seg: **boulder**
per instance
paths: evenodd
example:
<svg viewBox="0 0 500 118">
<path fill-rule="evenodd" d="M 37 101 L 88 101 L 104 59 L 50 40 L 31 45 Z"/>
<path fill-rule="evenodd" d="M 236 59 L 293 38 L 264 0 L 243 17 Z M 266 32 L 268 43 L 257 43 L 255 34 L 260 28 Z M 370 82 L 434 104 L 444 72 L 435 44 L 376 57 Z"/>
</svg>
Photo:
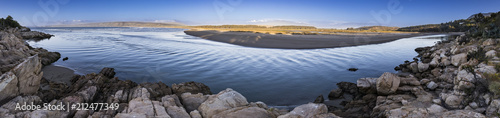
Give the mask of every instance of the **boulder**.
<svg viewBox="0 0 500 118">
<path fill-rule="evenodd" d="M 410 64 L 409 64 L 407 68 L 409 68 L 413 73 L 417 73 L 418 71 L 418 63 L 414 62 Z"/>
<path fill-rule="evenodd" d="M 190 116 L 183 107 L 173 106 L 168 106 L 167 108 L 167 112 L 171 118 L 189 118 Z"/>
<path fill-rule="evenodd" d="M 9 72 L 2 74 L 0 77 L 0 101 L 2 101 L 7 100 L 16 96 L 19 95 L 18 79 L 16 75 L 15 74 L 11 72 Z"/>
<path fill-rule="evenodd" d="M 177 94 L 177 96 L 181 96 L 182 92 L 183 93 L 189 92 L 193 94 L 201 93 L 205 95 L 209 95 L 212 94 L 209 87 L 203 84 L 204 83 L 199 83 L 191 81 L 192 82 L 187 82 L 178 84 L 174 84 L 172 85 L 172 89 L 173 93 Z"/>
<path fill-rule="evenodd" d="M 109 78 L 113 78 L 116 73 L 114 72 L 114 68 L 111 68 L 105 67 L 98 73 L 101 74 Z"/>
<path fill-rule="evenodd" d="M 314 103 L 323 103 L 324 102 L 324 98 L 323 95 L 321 95 L 317 97 L 314 101 Z"/>
<path fill-rule="evenodd" d="M 198 108 L 198 109 L 201 113 L 204 118 L 212 118 L 212 116 L 221 112 L 229 109 L 248 105 L 246 98 L 239 93 L 229 88 L 227 88 L 227 89 L 220 92 L 218 94 L 209 96 L 206 101 L 201 104 Z"/>
<path fill-rule="evenodd" d="M 463 104 L 462 106 L 461 103 L 463 100 L 463 96 L 451 95 L 447 97 L 446 96 L 445 103 L 445 104 L 449 106 L 451 108 L 455 109 L 459 108 L 463 108 Z"/>
<path fill-rule="evenodd" d="M 402 108 L 393 109 L 388 112 L 385 113 L 385 117 L 392 118 L 400 118 L 404 117 L 413 118 L 424 118 L 429 117 L 429 113 L 428 113 L 427 109 L 423 108 L 406 107 L 402 107 Z"/>
<path fill-rule="evenodd" d="M 139 85 L 147 89 L 148 93 L 150 94 L 150 98 L 155 99 L 159 99 L 164 96 L 172 94 L 172 89 L 162 82 L 160 81 L 161 82 L 149 83 L 142 83 Z"/>
<path fill-rule="evenodd" d="M 436 83 L 432 81 L 428 83 L 427 83 L 426 87 L 431 90 L 433 90 L 438 87 L 438 83 L 437 85 Z"/>
<path fill-rule="evenodd" d="M 490 105 L 487 107 L 486 112 L 486 116 L 491 117 L 496 116 L 494 115 L 498 115 L 499 112 L 500 114 L 500 99 L 496 99 L 496 100 L 491 101 Z"/>
<path fill-rule="evenodd" d="M 467 54 L 465 53 L 461 53 L 459 54 L 453 55 L 451 58 L 451 62 L 454 66 L 458 66 L 457 67 L 463 63 L 467 62 Z"/>
<path fill-rule="evenodd" d="M 164 107 L 175 106 L 183 106 L 180 101 L 178 97 L 176 97 L 178 96 L 174 94 L 172 95 L 167 95 L 161 98 L 161 102 L 162 102 Z"/>
<path fill-rule="evenodd" d="M 322 104 L 310 103 L 306 104 L 304 104 L 299 106 L 295 108 L 291 111 L 288 113 L 284 115 L 278 116 L 278 118 L 309 118 L 314 117 L 321 114 L 328 114 L 328 110 L 326 106 L 327 105 Z"/>
<path fill-rule="evenodd" d="M 498 72 L 497 71 L 494 66 L 489 66 L 485 64 L 482 63 L 478 65 L 476 69 L 477 72 L 484 73 L 494 74 Z"/>
<path fill-rule="evenodd" d="M 451 60 L 450 62 L 449 57 L 442 57 L 441 60 L 440 64 L 443 66 L 447 66 L 451 64 Z"/>
<path fill-rule="evenodd" d="M 198 107 L 209 97 L 204 95 L 200 93 L 196 94 L 187 93 L 183 93 L 181 96 L 182 101 L 182 105 L 186 108 L 187 112 L 190 112 L 194 110 L 198 109 Z"/>
<path fill-rule="evenodd" d="M 388 95 L 393 93 L 396 92 L 397 88 L 399 87 L 400 81 L 400 77 L 399 77 L 395 74 L 387 72 L 385 73 L 377 79 L 376 86 L 377 91 L 379 94 Z"/>
<path fill-rule="evenodd" d="M 190 114 L 191 118 L 202 118 L 201 114 L 198 112 L 200 111 L 194 110 L 190 112 Z"/>
<path fill-rule="evenodd" d="M 420 62 L 418 64 L 418 72 L 423 72 L 427 70 L 429 68 L 429 64 L 428 63 L 424 63 Z"/>
<path fill-rule="evenodd" d="M 250 107 L 244 106 L 246 107 L 239 107 L 233 108 L 226 110 L 214 115 L 213 118 L 271 118 L 275 117 L 273 114 L 266 110 L 258 107 Z"/>
<path fill-rule="evenodd" d="M 43 75 L 43 72 L 41 72 L 41 68 L 42 66 L 39 59 L 37 55 L 35 55 L 28 58 L 23 62 L 14 68 L 13 68 L 12 72 L 17 76 L 19 83 L 18 82 L 19 92 L 20 94 L 29 95 L 35 94 L 38 90 L 39 89 L 40 81 Z"/>
<path fill-rule="evenodd" d="M 496 44 L 496 40 L 489 38 L 491 39 L 488 39 L 484 41 L 483 41 L 482 45 L 484 46 L 495 45 Z"/>
<path fill-rule="evenodd" d="M 435 56 L 431 61 L 429 64 L 430 66 L 435 67 L 439 65 L 439 61 L 440 57 L 439 56 Z"/>
<path fill-rule="evenodd" d="M 362 78 L 357 80 L 357 86 L 360 92 L 365 93 L 363 94 L 375 93 L 377 92 L 376 87 L 376 83 L 378 78 Z"/>
<path fill-rule="evenodd" d="M 486 118 L 483 114 L 472 111 L 466 110 L 454 110 L 452 111 L 444 112 L 441 117 L 446 118 Z"/>
<path fill-rule="evenodd" d="M 498 55 L 495 54 L 498 53 L 494 50 L 489 50 L 491 51 L 487 51 L 485 54 L 486 57 L 488 57 L 492 58 Z"/>
<path fill-rule="evenodd" d="M 343 94 L 342 89 L 335 89 L 331 91 L 330 92 L 328 96 L 329 99 L 331 100 L 340 98 L 342 95 Z"/>
<path fill-rule="evenodd" d="M 155 116 L 155 112 L 152 101 L 146 98 L 137 97 L 129 102 L 128 107 L 126 111 L 126 113 L 132 113 L 143 114 L 148 117 L 153 117 Z"/>
</svg>

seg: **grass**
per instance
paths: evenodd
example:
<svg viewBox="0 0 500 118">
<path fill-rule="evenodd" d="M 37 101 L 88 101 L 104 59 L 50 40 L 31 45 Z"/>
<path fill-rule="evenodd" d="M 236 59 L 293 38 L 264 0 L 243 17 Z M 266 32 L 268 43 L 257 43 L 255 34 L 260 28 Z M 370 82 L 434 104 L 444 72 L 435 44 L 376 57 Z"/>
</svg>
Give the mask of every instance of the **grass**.
<svg viewBox="0 0 500 118">
<path fill-rule="evenodd" d="M 500 73 L 485 73 L 484 75 L 488 82 L 489 83 L 488 88 L 490 92 L 494 93 L 495 96 L 500 96 Z"/>
</svg>

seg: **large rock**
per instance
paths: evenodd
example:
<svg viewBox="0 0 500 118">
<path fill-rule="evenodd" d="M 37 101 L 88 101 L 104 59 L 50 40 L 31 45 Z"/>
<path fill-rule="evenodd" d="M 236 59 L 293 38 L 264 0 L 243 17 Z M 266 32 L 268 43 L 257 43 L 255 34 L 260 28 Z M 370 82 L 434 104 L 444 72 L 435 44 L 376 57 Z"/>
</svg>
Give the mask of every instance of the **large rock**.
<svg viewBox="0 0 500 118">
<path fill-rule="evenodd" d="M 427 109 L 423 108 L 416 108 L 412 107 L 408 108 L 407 107 L 403 107 L 401 108 L 393 109 L 388 112 L 385 113 L 385 116 L 389 118 L 400 118 L 404 117 L 413 118 L 425 118 L 429 116 Z"/>
<path fill-rule="evenodd" d="M 16 96 L 19 94 L 18 79 L 16 75 L 15 77 L 15 74 L 11 72 L 7 72 L 0 76 L 0 102 Z"/>
<path fill-rule="evenodd" d="M 482 44 L 484 46 L 495 45 L 497 43 L 496 40 L 490 38 L 490 39 L 485 40 Z"/>
<path fill-rule="evenodd" d="M 393 93 L 396 92 L 397 88 L 399 87 L 400 81 L 400 77 L 399 77 L 395 74 L 387 72 L 385 73 L 377 79 L 376 86 L 377 91 L 379 94 L 388 95 Z"/>
<path fill-rule="evenodd" d="M 39 59 L 37 55 L 35 55 L 28 58 L 8 72 L 0 76 L 0 93 L 3 95 L 0 97 L 0 101 L 13 97 L 20 94 L 27 95 L 31 95 L 36 94 L 39 88 L 41 78 L 42 78 L 43 74 L 44 73 L 40 71 L 42 66 Z"/>
<path fill-rule="evenodd" d="M 467 91 L 471 89 L 476 86 L 473 83 L 475 82 L 475 78 L 474 74 L 469 72 L 466 70 L 461 70 L 457 75 L 455 81 L 454 80 L 455 88 L 453 89 L 464 90 L 462 91 Z"/>
<path fill-rule="evenodd" d="M 492 58 L 496 56 L 497 56 L 499 55 L 495 55 L 498 53 L 494 50 L 489 50 L 491 51 L 487 51 L 485 54 L 486 57 L 488 57 Z"/>
<path fill-rule="evenodd" d="M 248 102 L 244 96 L 243 96 L 239 93 L 229 88 L 227 88 L 227 89 L 220 92 L 218 94 L 209 96 L 208 99 L 199 106 L 198 109 L 201 113 L 204 118 L 212 118 L 212 116 L 221 112 L 229 109 L 248 105 Z"/>
<path fill-rule="evenodd" d="M 467 54 L 465 53 L 461 53 L 459 54 L 453 55 L 451 58 L 451 62 L 454 66 L 458 66 L 457 67 L 463 63 L 467 62 Z"/>
<path fill-rule="evenodd" d="M 41 40 L 42 39 L 50 38 L 55 35 L 47 34 L 42 32 L 34 31 L 30 31 L 28 32 L 20 32 L 22 38 L 25 39 Z"/>
<path fill-rule="evenodd" d="M 142 114 L 148 117 L 153 117 L 155 116 L 155 112 L 152 101 L 146 98 L 143 98 L 139 97 L 134 99 L 129 102 L 128 107 L 126 111 L 128 113 L 133 113 Z"/>
<path fill-rule="evenodd" d="M 500 99 L 496 99 L 496 100 L 491 101 L 490 105 L 487 107 L 486 112 L 486 116 L 491 117 L 496 116 L 494 115 L 498 115 L 499 112 L 500 114 Z"/>
<path fill-rule="evenodd" d="M 204 95 L 200 93 L 196 94 L 187 93 L 183 93 L 181 96 L 183 106 L 186 108 L 187 112 L 190 112 L 194 110 L 197 110 L 200 105 L 209 97 Z"/>
<path fill-rule="evenodd" d="M 213 118 L 271 118 L 275 117 L 273 114 L 266 110 L 262 108 L 256 107 L 248 107 L 244 106 L 246 107 L 238 107 L 226 110 L 214 115 Z"/>
<path fill-rule="evenodd" d="M 423 72 L 427 70 L 429 68 L 429 64 L 428 63 L 424 63 L 420 62 L 418 64 L 418 70 L 419 72 Z"/>
<path fill-rule="evenodd" d="M 444 112 L 441 117 L 444 118 L 486 118 L 483 114 L 472 111 L 466 110 L 456 110 L 452 111 Z"/>
<path fill-rule="evenodd" d="M 188 92 L 194 94 L 201 93 L 205 95 L 209 95 L 212 94 L 209 87 L 203 84 L 204 83 L 199 83 L 195 82 L 191 81 L 193 82 L 189 82 L 177 84 L 173 84 L 172 86 L 172 90 L 177 96 L 181 96 L 182 93 L 184 93 Z"/>
<path fill-rule="evenodd" d="M 375 93 L 377 92 L 376 87 L 376 83 L 378 78 L 362 78 L 357 80 L 357 86 L 360 92 L 367 94 L 371 93 Z"/>
<path fill-rule="evenodd" d="M 327 105 L 322 104 L 310 103 L 302 105 L 301 105 L 295 108 L 290 112 L 284 115 L 278 116 L 278 118 L 309 118 L 321 116 L 328 116 L 328 110 L 326 106 Z M 332 117 L 335 116 L 334 114 Z"/>
<path fill-rule="evenodd" d="M 447 97 L 446 96 L 445 103 L 445 104 L 449 106 L 449 107 L 454 109 L 459 108 L 463 108 L 463 104 L 462 106 L 461 103 L 463 100 L 463 96 L 451 95 Z"/>
<path fill-rule="evenodd" d="M 482 64 L 477 65 L 476 71 L 480 72 L 481 73 L 486 73 L 493 74 L 497 73 L 497 71 L 494 66 L 489 66 L 485 64 L 481 63 Z"/>
<path fill-rule="evenodd" d="M 167 112 L 170 117 L 175 118 L 189 118 L 190 116 L 183 107 L 173 106 L 168 106 L 167 108 Z"/>
</svg>

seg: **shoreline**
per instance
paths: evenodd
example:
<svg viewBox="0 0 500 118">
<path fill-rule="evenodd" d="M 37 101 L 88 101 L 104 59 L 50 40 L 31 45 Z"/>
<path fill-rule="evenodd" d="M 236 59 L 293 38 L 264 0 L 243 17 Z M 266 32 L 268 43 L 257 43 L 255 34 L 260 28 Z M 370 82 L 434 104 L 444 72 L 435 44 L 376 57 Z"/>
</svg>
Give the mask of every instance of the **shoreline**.
<svg viewBox="0 0 500 118">
<path fill-rule="evenodd" d="M 307 49 L 330 48 L 344 47 L 355 46 L 373 44 L 377 44 L 389 42 L 403 38 L 407 38 L 412 37 L 429 35 L 442 34 L 448 34 L 446 33 L 346 33 L 338 35 L 293 35 L 271 34 L 254 33 L 244 32 L 223 32 L 212 30 L 196 31 L 188 30 L 183 32 L 189 35 L 209 40 L 214 41 L 249 47 L 266 48 L 293 49 Z M 458 33 L 447 33 L 450 34 L 460 34 Z"/>
<path fill-rule="evenodd" d="M 20 63 L 0 76 L 0 93 L 7 96 L 0 96 L 0 117 L 30 116 L 53 117 L 194 117 L 229 117 L 246 116 L 275 118 L 298 117 L 305 117 L 334 118 L 339 116 L 344 117 L 487 117 L 491 117 L 500 112 L 500 91 L 493 89 L 488 89 L 488 84 L 484 84 L 478 77 L 491 77 L 487 75 L 497 73 L 500 66 L 500 60 L 497 55 L 500 48 L 500 39 L 477 39 L 461 35 L 454 40 L 440 42 L 432 46 L 414 49 L 419 54 L 413 62 L 406 62 L 397 67 L 402 71 L 409 74 L 396 74 L 387 72 L 376 78 L 359 78 L 356 83 L 346 82 L 340 82 L 336 84 L 338 88 L 331 91 L 326 98 L 322 94 L 311 103 L 299 105 L 292 110 L 270 107 L 262 102 L 249 102 L 243 95 L 229 88 L 212 95 L 209 86 L 195 82 L 185 82 L 169 86 L 161 82 L 147 83 L 136 83 L 129 80 L 121 80 L 116 77 L 113 68 L 103 68 L 100 72 L 83 75 L 74 74 L 69 81 L 71 86 L 63 83 L 42 79 L 44 74 L 42 67 L 45 66 L 45 72 L 50 73 L 62 74 L 66 79 L 73 70 L 64 67 L 50 66 L 50 63 L 57 61 L 60 57 L 47 56 L 45 51 L 32 51 L 41 49 L 33 49 L 9 32 L 0 32 L 2 40 L 12 40 L 8 42 L 0 42 L 26 49 L 18 53 L 28 53 Z M 107 103 L 121 106 L 112 110 L 53 110 L 16 110 L 15 105 L 23 101 L 38 105 L 45 103 L 68 103 L 68 106 L 80 103 Z M 481 54 L 476 57 L 467 58 L 469 52 L 482 53 L 495 65 L 479 61 Z M 492 85 L 499 86 L 500 82 L 493 82 Z M 8 47 L 6 51 L 18 51 Z M 474 51 L 474 47 L 482 49 Z"/>
</svg>

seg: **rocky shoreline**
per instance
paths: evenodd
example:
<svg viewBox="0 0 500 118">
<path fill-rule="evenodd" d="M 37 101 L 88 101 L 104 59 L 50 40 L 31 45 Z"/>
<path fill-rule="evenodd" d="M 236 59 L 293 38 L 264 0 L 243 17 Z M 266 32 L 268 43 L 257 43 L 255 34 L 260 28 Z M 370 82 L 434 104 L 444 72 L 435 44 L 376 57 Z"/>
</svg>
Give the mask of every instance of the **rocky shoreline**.
<svg viewBox="0 0 500 118">
<path fill-rule="evenodd" d="M 385 73 L 378 78 L 358 78 L 357 83 L 343 82 L 337 83 L 338 89 L 332 90 L 326 100 L 321 95 L 312 103 L 301 105 L 292 110 L 272 108 L 261 102 L 248 102 L 244 96 L 229 88 L 213 95 L 209 87 L 201 83 L 193 82 L 180 83 L 169 86 L 161 82 L 151 83 L 135 83 L 129 80 L 124 80 L 114 77 L 115 73 L 113 68 L 104 68 L 98 73 L 93 73 L 85 75 L 76 75 L 71 78 L 70 83 L 52 81 L 43 77 L 42 67 L 54 62 L 60 58 L 60 54 L 39 48 L 32 48 L 23 41 L 37 37 L 51 37 L 51 34 L 41 34 L 27 30 L 13 29 L 0 31 L 0 55 L 6 58 L 0 59 L 0 70 L 0 117 L 98 117 L 116 117 L 120 118 L 137 117 L 198 118 L 239 117 L 279 118 L 302 117 L 332 118 L 339 117 L 498 117 L 500 110 L 500 95 L 491 89 L 491 77 L 498 74 L 500 39 L 482 39 L 472 38 L 462 35 L 451 41 L 443 41 L 431 47 L 417 48 L 416 50 L 419 54 L 413 62 L 408 61 L 396 67 L 401 73 Z M 16 105 L 27 102 L 36 105 L 64 103 L 70 105 L 84 103 L 100 103 L 117 104 L 119 108 L 108 110 L 22 110 L 16 109 Z"/>
</svg>

